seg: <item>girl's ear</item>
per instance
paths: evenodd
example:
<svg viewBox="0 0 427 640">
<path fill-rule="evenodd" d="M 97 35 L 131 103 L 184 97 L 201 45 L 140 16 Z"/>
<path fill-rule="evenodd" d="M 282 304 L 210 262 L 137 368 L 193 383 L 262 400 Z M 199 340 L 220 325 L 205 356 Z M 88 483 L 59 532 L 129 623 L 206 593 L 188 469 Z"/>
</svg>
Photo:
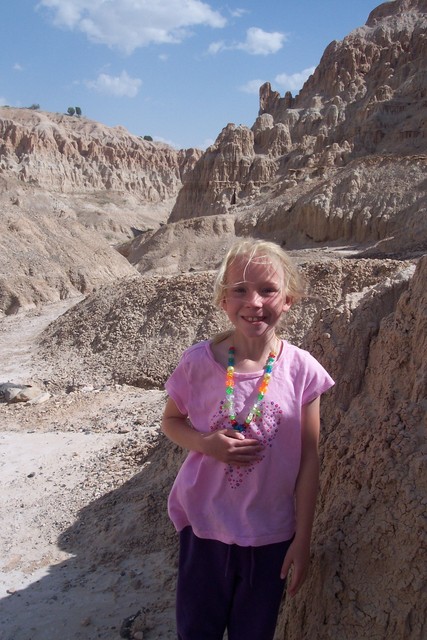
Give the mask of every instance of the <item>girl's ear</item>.
<svg viewBox="0 0 427 640">
<path fill-rule="evenodd" d="M 287 296 L 286 295 L 283 305 L 283 312 L 288 312 L 292 305 L 292 301 L 291 297 Z"/>
</svg>

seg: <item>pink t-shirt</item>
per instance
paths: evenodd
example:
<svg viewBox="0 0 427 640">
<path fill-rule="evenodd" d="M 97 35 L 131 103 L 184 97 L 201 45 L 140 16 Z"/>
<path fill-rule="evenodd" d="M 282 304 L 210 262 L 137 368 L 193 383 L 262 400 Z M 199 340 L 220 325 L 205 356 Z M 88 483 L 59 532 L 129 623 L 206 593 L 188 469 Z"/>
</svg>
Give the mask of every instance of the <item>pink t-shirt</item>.
<svg viewBox="0 0 427 640">
<path fill-rule="evenodd" d="M 274 364 L 272 376 L 263 403 L 261 417 L 257 417 L 245 435 L 260 440 L 265 446 L 261 458 L 249 467 L 239 467 L 226 464 L 197 452 L 190 451 L 175 480 L 168 501 L 169 515 L 178 532 L 190 524 L 196 536 L 242 546 L 261 546 L 291 539 L 295 531 L 294 491 L 300 463 L 301 449 L 301 407 L 315 399 L 335 383 L 317 360 L 305 351 L 282 340 L 282 349 Z M 204 433 L 230 427 L 228 412 L 225 408 L 225 370 L 214 358 L 208 340 L 194 345 L 185 351 L 178 365 L 166 383 L 165 388 L 181 412 L 187 415 L 195 429 Z M 252 373 L 235 373 L 235 405 L 238 422 L 243 422 L 256 399 L 263 371 Z"/>
</svg>

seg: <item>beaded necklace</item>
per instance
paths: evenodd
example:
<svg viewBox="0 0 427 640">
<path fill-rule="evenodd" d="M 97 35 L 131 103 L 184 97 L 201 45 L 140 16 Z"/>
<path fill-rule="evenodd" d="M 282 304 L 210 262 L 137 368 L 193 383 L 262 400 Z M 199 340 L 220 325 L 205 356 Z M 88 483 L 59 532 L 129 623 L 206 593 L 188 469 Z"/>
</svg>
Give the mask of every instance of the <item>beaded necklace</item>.
<svg viewBox="0 0 427 640">
<path fill-rule="evenodd" d="M 242 432 L 250 425 L 255 416 L 261 416 L 261 405 L 266 394 L 271 377 L 273 367 L 277 354 L 273 351 L 270 352 L 264 367 L 264 373 L 258 391 L 257 397 L 245 420 L 239 424 L 235 411 L 234 398 L 234 380 L 235 350 L 234 346 L 230 346 L 228 353 L 228 363 L 226 377 L 226 399 L 225 406 L 228 410 L 230 423 L 234 430 Z"/>
</svg>

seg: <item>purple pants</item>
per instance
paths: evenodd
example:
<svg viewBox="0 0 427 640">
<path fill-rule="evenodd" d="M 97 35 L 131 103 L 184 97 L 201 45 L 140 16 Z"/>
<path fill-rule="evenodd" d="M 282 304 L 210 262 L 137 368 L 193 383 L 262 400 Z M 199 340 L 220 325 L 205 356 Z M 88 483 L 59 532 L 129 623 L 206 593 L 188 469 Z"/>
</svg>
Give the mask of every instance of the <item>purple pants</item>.
<svg viewBox="0 0 427 640">
<path fill-rule="evenodd" d="M 229 545 L 213 540 L 197 538 L 193 533 L 191 527 L 186 527 L 180 534 L 180 549 L 177 592 L 177 622 L 178 640 L 223 640 L 224 633 L 227 628 L 229 640 L 273 640 L 278 613 L 286 582 L 280 578 L 280 572 L 283 561 L 291 541 L 257 547 L 243 547 L 236 545 Z"/>
</svg>

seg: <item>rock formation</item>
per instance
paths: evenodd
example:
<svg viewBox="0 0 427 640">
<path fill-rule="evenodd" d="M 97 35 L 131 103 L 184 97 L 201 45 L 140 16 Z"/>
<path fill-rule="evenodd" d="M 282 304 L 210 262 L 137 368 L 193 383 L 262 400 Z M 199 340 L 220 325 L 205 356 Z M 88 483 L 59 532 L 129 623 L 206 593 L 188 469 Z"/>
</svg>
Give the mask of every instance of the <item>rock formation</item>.
<svg viewBox="0 0 427 640">
<path fill-rule="evenodd" d="M 427 298 L 426 293 L 427 257 L 420 262 L 408 288 L 403 282 L 397 288 L 380 287 L 324 313 L 305 339 L 305 345 L 329 367 L 336 371 L 337 384 L 335 390 L 325 396 L 323 410 L 322 468 L 320 504 L 314 532 L 314 550 L 313 567 L 302 597 L 288 602 L 282 621 L 285 640 L 345 638 L 352 640 L 394 638 L 405 640 L 421 640 L 427 632 L 424 606 L 425 572 L 425 498 L 427 487 L 425 468 L 427 382 L 425 360 L 427 349 Z"/>
<path fill-rule="evenodd" d="M 406 239 L 407 248 L 416 251 L 427 245 L 426 226 L 426 192 L 423 182 L 426 166 L 427 59 L 426 50 L 427 6 L 425 0 L 396 0 L 382 5 L 371 13 L 365 26 L 355 30 L 340 42 L 334 41 L 326 49 L 316 70 L 295 98 L 288 93 L 283 98 L 266 83 L 261 87 L 259 116 L 251 129 L 243 126 L 227 125 L 187 176 L 170 217 L 170 221 L 228 213 L 234 215 L 247 233 L 273 237 L 291 248 L 307 242 L 325 243 L 337 240 L 377 243 L 385 243 L 380 249 L 386 252 L 396 250 L 400 240 L 390 243 L 390 238 L 411 232 Z M 354 208 L 355 202 L 367 200 L 370 205 Z"/>
<path fill-rule="evenodd" d="M 235 221 L 233 217 L 218 215 L 191 219 L 176 223 L 170 223 L 149 234 L 144 234 L 120 247 L 119 251 L 124 253 L 131 264 L 135 266 L 139 272 L 145 275 L 162 274 L 173 274 L 191 271 L 216 268 L 229 245 L 236 239 Z"/>
<path fill-rule="evenodd" d="M 178 151 L 165 144 L 147 141 L 131 134 L 120 126 L 109 128 L 87 119 L 27 109 L 15 109 L 3 106 L 0 110 L 0 171 L 2 175 L 15 175 L 21 182 L 35 185 L 48 191 L 63 193 L 81 191 L 89 193 L 106 191 L 132 193 L 139 202 L 159 202 L 175 197 L 184 176 L 200 153 L 194 150 Z"/>
<path fill-rule="evenodd" d="M 212 304 L 213 270 L 197 273 L 124 279 L 118 284 L 106 285 L 69 310 L 43 332 L 41 358 L 52 367 L 52 374 L 66 386 L 73 381 L 79 384 L 84 382 L 88 373 L 98 386 L 115 382 L 150 388 L 162 388 L 166 379 L 176 365 L 183 349 L 195 342 L 209 337 L 227 328 L 226 316 Z M 308 294 L 304 302 L 294 307 L 285 318 L 283 332 L 293 343 L 301 344 L 321 309 L 338 307 L 349 299 L 359 299 L 363 290 L 366 298 L 385 282 L 393 289 L 406 285 L 414 270 L 413 262 L 391 260 L 318 259 L 300 263 L 300 270 L 308 285 Z M 158 351 L 161 342 L 161 359 Z"/>
<path fill-rule="evenodd" d="M 145 231 L 157 229 L 166 219 L 184 177 L 201 153 L 195 150 L 177 151 L 166 145 L 148 142 L 130 134 L 121 127 L 110 128 L 86 119 L 22 109 L 1 107 L 0 112 L 0 203 L 2 212 L 0 242 L 0 313 L 13 314 L 21 309 L 87 292 L 106 282 L 136 273 L 129 262 L 115 250 L 115 246 Z"/>
</svg>

